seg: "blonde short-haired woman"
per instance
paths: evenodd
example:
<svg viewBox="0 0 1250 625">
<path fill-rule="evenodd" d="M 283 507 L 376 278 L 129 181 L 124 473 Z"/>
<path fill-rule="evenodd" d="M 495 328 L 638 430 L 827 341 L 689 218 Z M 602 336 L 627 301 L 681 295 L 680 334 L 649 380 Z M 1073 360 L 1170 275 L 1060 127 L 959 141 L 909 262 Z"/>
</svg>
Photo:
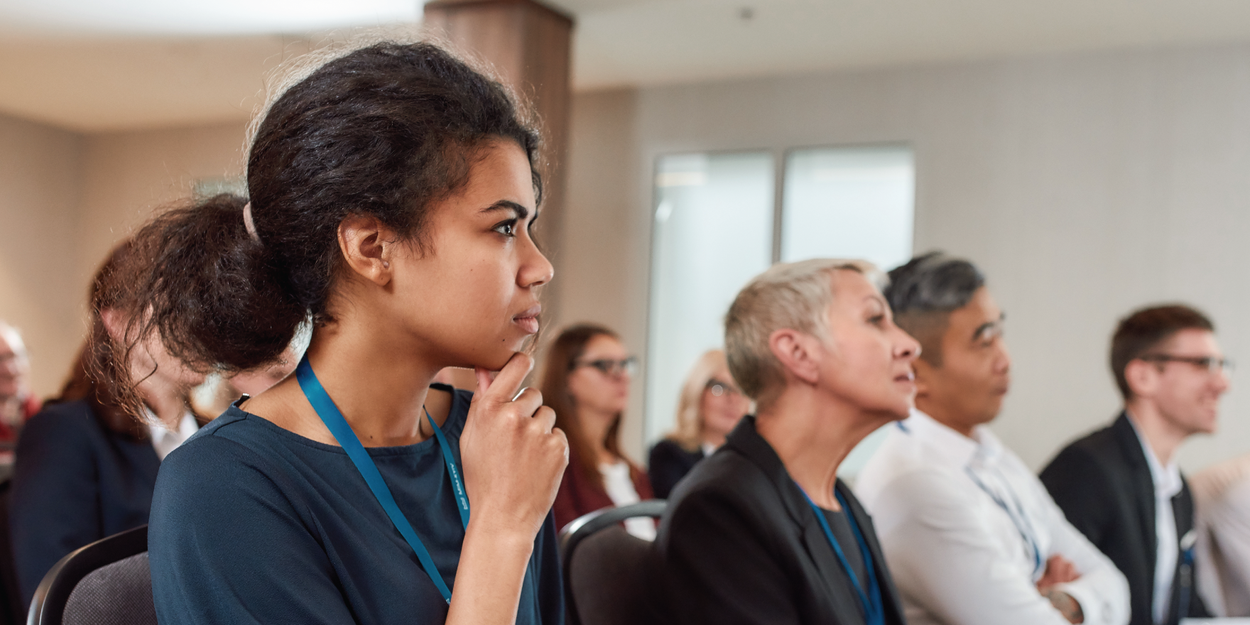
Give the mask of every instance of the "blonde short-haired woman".
<svg viewBox="0 0 1250 625">
<path fill-rule="evenodd" d="M 725 442 L 726 437 L 751 408 L 750 400 L 744 396 L 730 374 L 724 351 L 717 349 L 704 352 L 692 367 L 683 385 L 678 405 L 675 429 L 650 449 L 648 471 L 656 497 L 666 499 L 680 480 L 701 460 L 710 455 Z"/>
</svg>

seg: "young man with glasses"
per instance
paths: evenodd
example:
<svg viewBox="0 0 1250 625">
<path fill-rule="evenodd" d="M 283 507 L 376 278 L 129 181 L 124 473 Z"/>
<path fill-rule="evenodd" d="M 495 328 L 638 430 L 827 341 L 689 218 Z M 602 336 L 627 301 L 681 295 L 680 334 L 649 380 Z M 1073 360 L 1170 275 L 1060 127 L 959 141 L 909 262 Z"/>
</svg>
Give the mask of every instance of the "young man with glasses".
<svg viewBox="0 0 1250 625">
<path fill-rule="evenodd" d="M 1194 502 L 1175 460 L 1175 452 L 1183 441 L 1194 434 L 1215 432 L 1220 398 L 1228 389 L 1231 363 L 1224 357 L 1215 338 L 1213 325 L 1203 313 L 1184 305 L 1170 305 L 1141 309 L 1121 320 L 1112 338 L 1110 363 L 1125 408 L 1110 425 L 1067 446 L 1044 470 L 1040 477 L 1069 520 L 1117 565 L 1129 581 L 1132 609 L 1131 625 L 1175 625 L 1183 618 L 1209 616 L 1193 586 Z"/>
</svg>

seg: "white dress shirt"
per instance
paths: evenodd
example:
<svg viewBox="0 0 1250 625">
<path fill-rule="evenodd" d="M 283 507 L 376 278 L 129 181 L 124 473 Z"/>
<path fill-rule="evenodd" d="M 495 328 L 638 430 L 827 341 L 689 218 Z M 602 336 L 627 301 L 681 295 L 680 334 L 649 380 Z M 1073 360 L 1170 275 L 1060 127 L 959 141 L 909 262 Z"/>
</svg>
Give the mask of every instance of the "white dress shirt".
<svg viewBox="0 0 1250 625">
<path fill-rule="evenodd" d="M 152 444 L 159 459 L 163 460 L 171 451 L 179 446 L 198 430 L 198 425 L 191 411 L 184 412 L 176 430 L 170 430 L 149 410 L 145 407 L 148 425 Z"/>
<path fill-rule="evenodd" d="M 1055 587 L 1079 602 L 1087 625 L 1125 625 L 1130 617 L 1128 582 L 1113 564 L 1068 523 L 1037 477 L 985 427 L 975 427 L 973 441 L 916 410 L 910 418 L 892 427 L 882 445 L 859 474 L 855 489 L 863 505 L 871 513 L 884 555 L 903 600 L 908 623 L 964 625 L 1067 625 L 1067 619 L 1040 594 L 1035 584 L 1045 572 L 1045 562 L 1054 554 L 1073 562 L 1081 578 Z"/>
<path fill-rule="evenodd" d="M 1250 454 L 1208 468 L 1190 478 L 1190 488 L 1194 496 L 1197 538 L 1196 572 L 1198 589 L 1208 607 L 1216 616 L 1239 617 L 1250 617 Z"/>
<path fill-rule="evenodd" d="M 1147 460 L 1150 469 L 1155 496 L 1155 514 L 1156 544 L 1155 572 L 1152 614 L 1154 623 L 1163 623 L 1166 617 L 1179 556 L 1179 540 L 1172 500 L 1182 490 L 1183 484 L 1178 465 L 1174 459 L 1164 468 L 1146 439 L 1142 436 L 1133 419 L 1129 418 Z"/>
<path fill-rule="evenodd" d="M 623 459 L 611 464 L 600 464 L 599 469 L 604 478 L 604 484 L 605 490 L 614 505 L 618 507 L 640 502 L 640 497 L 631 479 L 629 466 Z M 624 522 L 626 531 L 635 537 L 650 541 L 654 541 L 656 534 L 655 520 L 648 518 L 639 517 L 628 519 Z"/>
</svg>

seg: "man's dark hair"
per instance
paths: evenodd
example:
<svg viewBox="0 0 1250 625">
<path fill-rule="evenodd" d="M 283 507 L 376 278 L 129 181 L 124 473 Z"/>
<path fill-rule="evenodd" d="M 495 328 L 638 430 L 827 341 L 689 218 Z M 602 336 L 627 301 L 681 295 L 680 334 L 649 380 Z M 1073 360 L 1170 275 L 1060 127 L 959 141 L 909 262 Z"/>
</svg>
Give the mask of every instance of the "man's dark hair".
<svg viewBox="0 0 1250 625">
<path fill-rule="evenodd" d="M 1149 354 L 1182 330 L 1193 329 L 1214 332 L 1214 325 L 1206 315 L 1191 307 L 1179 304 L 1142 308 L 1120 320 L 1112 337 L 1110 359 L 1110 364 L 1118 389 L 1125 400 L 1131 399 L 1132 393 L 1124 374 L 1129 362 Z"/>
<path fill-rule="evenodd" d="M 948 325 L 950 313 L 968 304 L 975 292 L 986 284 L 983 274 L 969 261 L 952 257 L 940 251 L 933 251 L 917 257 L 889 272 L 890 283 L 883 292 L 893 312 L 896 324 L 919 341 L 922 348 L 921 358 L 933 366 L 940 366 L 942 362 L 941 343 Z"/>
</svg>

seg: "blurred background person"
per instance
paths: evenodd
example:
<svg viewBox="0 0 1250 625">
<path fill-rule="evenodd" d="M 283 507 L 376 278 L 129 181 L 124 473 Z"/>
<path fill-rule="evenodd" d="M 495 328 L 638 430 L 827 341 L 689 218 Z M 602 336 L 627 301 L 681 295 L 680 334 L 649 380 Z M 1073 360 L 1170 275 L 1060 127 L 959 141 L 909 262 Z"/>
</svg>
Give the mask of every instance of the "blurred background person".
<svg viewBox="0 0 1250 625">
<path fill-rule="evenodd" d="M 11 540 L 23 605 L 28 607 L 35 590 L 47 571 L 64 555 L 91 542 L 147 523 L 159 464 L 166 455 L 198 430 L 206 420 L 192 413 L 188 405 L 190 389 L 203 381 L 203 375 L 189 370 L 170 357 L 158 338 L 139 343 L 127 356 L 134 378 L 143 380 L 136 391 L 147 421 L 142 423 L 128 415 L 129 398 L 116 388 L 95 382 L 112 360 L 106 349 L 83 349 L 59 395 L 29 421 L 18 443 L 10 506 Z M 135 254 L 129 240 L 115 248 L 93 279 L 89 305 L 91 335 L 122 336 L 130 321 L 116 313 L 124 304 L 108 294 L 124 292 L 111 283 L 124 279 Z M 87 345 L 107 345 L 106 341 L 88 340 Z"/>
<path fill-rule="evenodd" d="M 1197 551 L 1195 563 L 1196 585 L 1209 611 L 1217 617 L 1250 617 L 1250 454 L 1222 462 L 1201 471 L 1189 479 L 1194 501 Z"/>
<path fill-rule="evenodd" d="M 11 450 L 25 422 L 39 410 L 39 402 L 32 392 L 29 379 L 30 373 L 30 365 L 26 348 L 19 332 L 4 321 L 0 320 L 0 459 Z"/>
<path fill-rule="evenodd" d="M 695 363 L 683 384 L 676 415 L 676 429 L 654 445 L 649 454 L 648 473 L 656 498 L 667 499 L 673 488 L 699 461 L 710 455 L 725 442 L 726 437 L 750 409 L 750 400 L 744 396 L 730 374 L 724 351 L 718 349 L 705 352 Z"/>
<path fill-rule="evenodd" d="M 548 350 L 541 388 L 544 403 L 556 412 L 556 426 L 564 431 L 569 441 L 569 460 L 554 503 L 555 524 L 560 528 L 582 515 L 603 508 L 625 505 L 652 498 L 653 492 L 645 472 L 624 455 L 620 443 L 620 430 L 636 361 L 612 330 L 594 324 L 579 324 L 564 329 Z M 655 525 L 651 519 L 640 518 L 626 521 L 626 530 L 637 537 L 650 540 L 655 536 Z"/>
<path fill-rule="evenodd" d="M 985 285 L 984 275 L 970 262 L 935 252 L 920 256 L 891 271 L 886 294 L 898 325 L 918 340 L 924 349 L 915 363 L 916 393 L 912 415 L 889 430 L 884 442 L 860 473 L 855 489 L 872 515 L 912 625 L 957 623 L 961 625 L 1060 625 L 1085 622 L 1094 625 L 1123 625 L 1129 618 L 1129 592 L 1123 576 L 1064 516 L 1033 472 L 986 427 L 998 416 L 1011 383 L 1011 362 L 1003 337 L 1004 314 Z"/>
<path fill-rule="evenodd" d="M 1194 501 L 1176 462 L 1176 451 L 1193 434 L 1215 432 L 1220 398 L 1229 388 L 1228 365 L 1215 339 L 1213 323 L 1202 313 L 1185 305 L 1145 307 L 1121 319 L 1111 340 L 1110 364 L 1124 406 L 1112 423 L 1066 446 L 1041 473 L 1041 479 L 1069 521 L 1114 562 L 1129 582 L 1133 625 L 1175 625 L 1184 618 L 1209 616 L 1202 599 L 1193 591 Z"/>
</svg>

